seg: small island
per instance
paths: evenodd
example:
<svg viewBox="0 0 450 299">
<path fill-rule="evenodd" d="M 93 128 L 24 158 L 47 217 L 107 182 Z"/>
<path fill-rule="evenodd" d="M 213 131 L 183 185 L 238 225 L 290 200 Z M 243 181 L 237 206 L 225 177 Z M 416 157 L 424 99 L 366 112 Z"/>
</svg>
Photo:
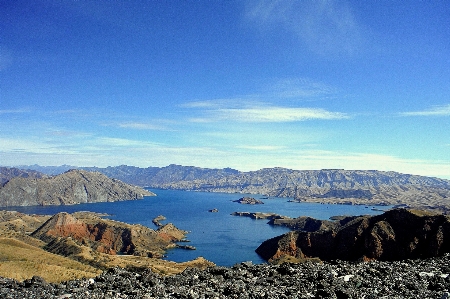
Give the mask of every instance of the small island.
<svg viewBox="0 0 450 299">
<path fill-rule="evenodd" d="M 255 212 L 234 212 L 230 214 L 233 216 L 235 216 L 248 217 L 254 219 L 267 219 L 271 220 L 276 219 L 291 219 L 291 218 L 277 214 L 273 213 Z"/>
<path fill-rule="evenodd" d="M 237 200 L 232 201 L 234 202 L 237 202 L 241 204 L 248 204 L 252 205 L 259 204 L 264 204 L 264 202 L 260 200 L 258 200 L 252 197 L 243 197 Z"/>
</svg>

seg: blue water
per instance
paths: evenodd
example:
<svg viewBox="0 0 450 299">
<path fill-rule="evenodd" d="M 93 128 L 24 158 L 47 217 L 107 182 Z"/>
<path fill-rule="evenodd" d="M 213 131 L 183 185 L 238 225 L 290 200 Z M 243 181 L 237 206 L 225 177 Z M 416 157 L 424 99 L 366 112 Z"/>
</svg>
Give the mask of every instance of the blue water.
<svg viewBox="0 0 450 299">
<path fill-rule="evenodd" d="M 191 242 L 186 244 L 194 246 L 197 250 L 174 249 L 168 251 L 166 259 L 178 262 L 186 261 L 201 256 L 221 266 L 230 266 L 245 261 L 252 261 L 257 264 L 265 262 L 253 251 L 265 240 L 280 235 L 289 230 L 283 227 L 274 227 L 267 224 L 267 220 L 256 220 L 246 217 L 231 216 L 231 212 L 270 212 L 292 217 L 305 216 L 310 216 L 317 219 L 327 219 L 332 216 L 339 215 L 350 215 L 379 214 L 379 211 L 374 211 L 370 207 L 354 205 L 333 205 L 309 203 L 300 203 L 288 202 L 289 198 L 278 198 L 262 199 L 265 204 L 261 205 L 243 205 L 232 201 L 248 195 L 260 200 L 260 195 L 194 192 L 167 190 L 148 189 L 158 195 L 151 197 L 146 197 L 142 200 L 106 203 L 83 204 L 70 206 L 22 207 L 12 207 L 7 209 L 30 214 L 46 214 L 50 215 L 62 212 L 90 211 L 109 214 L 111 219 L 133 224 L 141 224 L 151 228 L 155 228 L 152 219 L 159 215 L 163 215 L 168 219 L 162 223 L 172 222 L 178 228 L 189 231 L 187 238 Z M 207 211 L 214 208 L 218 209 L 217 214 Z"/>
</svg>

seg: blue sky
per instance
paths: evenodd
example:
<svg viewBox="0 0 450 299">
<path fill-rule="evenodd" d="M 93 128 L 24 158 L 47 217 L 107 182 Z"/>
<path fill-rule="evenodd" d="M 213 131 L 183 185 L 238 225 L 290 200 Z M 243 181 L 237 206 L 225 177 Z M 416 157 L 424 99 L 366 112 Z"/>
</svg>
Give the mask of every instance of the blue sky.
<svg viewBox="0 0 450 299">
<path fill-rule="evenodd" d="M 269 167 L 284 167 L 296 169 L 314 169 L 331 168 L 388 170 L 450 179 L 450 5 L 448 1 L 267 1 L 263 0 L 221 1 L 83 1 L 19 1 L 0 1 L 0 155 L 0 165 L 12 166 L 37 163 L 42 165 L 113 166 L 124 164 L 142 167 L 176 164 L 215 168 L 230 167 L 245 171 Z"/>
</svg>

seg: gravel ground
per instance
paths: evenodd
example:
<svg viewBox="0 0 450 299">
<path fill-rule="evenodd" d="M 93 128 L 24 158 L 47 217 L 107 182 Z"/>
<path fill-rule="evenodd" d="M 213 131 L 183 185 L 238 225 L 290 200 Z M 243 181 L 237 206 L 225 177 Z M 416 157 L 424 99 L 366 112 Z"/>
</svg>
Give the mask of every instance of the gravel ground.
<svg viewBox="0 0 450 299">
<path fill-rule="evenodd" d="M 96 278 L 63 282 L 59 284 L 46 283 L 42 278 L 36 277 L 22 282 L 0 277 L 0 298 L 148 298 L 301 298 L 419 298 L 450 298 L 450 254 L 442 257 L 423 260 L 409 260 L 394 262 L 371 262 L 355 263 L 339 261 L 327 263 L 314 263 L 271 265 L 266 264 L 256 265 L 247 262 L 236 265 L 230 268 L 222 267 L 213 267 L 203 270 L 188 268 L 183 273 L 172 276 L 161 276 L 148 270 L 133 272 L 118 268 L 111 269 Z"/>
</svg>

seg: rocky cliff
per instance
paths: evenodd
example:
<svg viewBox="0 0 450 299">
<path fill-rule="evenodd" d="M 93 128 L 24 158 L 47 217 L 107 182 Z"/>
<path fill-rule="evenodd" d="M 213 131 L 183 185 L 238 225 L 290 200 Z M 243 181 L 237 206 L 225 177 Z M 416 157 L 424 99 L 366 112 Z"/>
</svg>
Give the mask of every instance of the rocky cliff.
<svg viewBox="0 0 450 299">
<path fill-rule="evenodd" d="M 0 189 L 0 206 L 21 206 L 44 205 L 66 205 L 82 203 L 105 202 L 140 199 L 144 196 L 149 196 L 154 194 L 141 188 L 124 183 L 116 179 L 111 179 L 103 174 L 96 172 L 90 172 L 82 170 L 71 170 L 59 175 L 51 177 L 34 178 L 18 176 L 9 179 Z"/>
<path fill-rule="evenodd" d="M 401 209 L 395 209 L 376 216 L 351 217 L 347 222 L 344 218 L 334 226 L 328 226 L 311 231 L 293 231 L 263 242 L 255 251 L 266 260 L 273 261 L 288 256 L 300 259 L 311 257 L 316 257 L 322 260 L 345 260 L 374 259 L 388 261 L 431 257 L 440 256 L 450 251 L 450 218 L 446 216 L 411 210 Z"/>
<path fill-rule="evenodd" d="M 80 253 L 79 245 L 83 245 L 102 253 L 113 254 L 122 254 L 153 257 L 161 257 L 167 249 L 175 246 L 174 242 L 183 240 L 187 232 L 178 229 L 172 224 L 167 224 L 159 228 L 156 231 L 141 225 L 133 225 L 101 218 L 97 214 L 86 212 L 80 212 L 72 214 L 62 212 L 53 216 L 35 231 L 30 236 L 40 239 L 48 244 L 47 249 L 52 252 L 59 253 L 63 250 L 68 251 L 72 254 Z M 68 246 L 70 242 L 75 242 L 75 244 Z"/>
</svg>

